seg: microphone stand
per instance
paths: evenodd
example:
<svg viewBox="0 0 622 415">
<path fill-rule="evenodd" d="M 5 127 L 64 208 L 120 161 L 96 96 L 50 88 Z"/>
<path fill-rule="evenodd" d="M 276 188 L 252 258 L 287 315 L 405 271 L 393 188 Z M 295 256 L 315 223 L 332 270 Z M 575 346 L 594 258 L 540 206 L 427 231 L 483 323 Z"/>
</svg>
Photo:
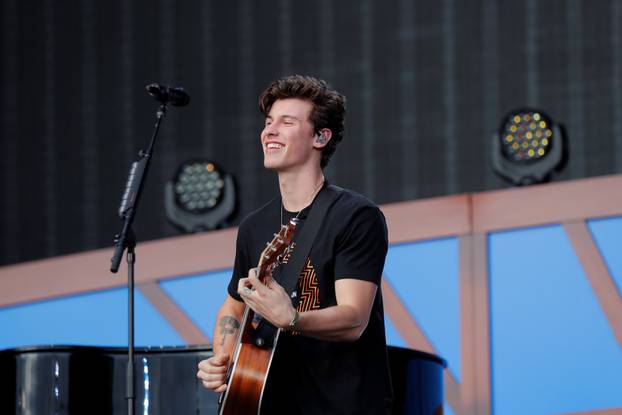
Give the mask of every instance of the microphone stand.
<svg viewBox="0 0 622 415">
<path fill-rule="evenodd" d="M 154 147 L 161 123 L 166 113 L 167 105 L 163 101 L 156 114 L 156 121 L 151 141 L 148 150 L 139 152 L 139 160 L 132 164 L 119 211 L 119 215 L 123 221 L 123 226 L 120 234 L 115 235 L 114 244 L 114 252 L 111 262 L 111 273 L 117 273 L 124 252 L 127 248 L 128 280 L 128 356 L 126 378 L 126 396 L 128 403 L 128 415 L 134 415 L 135 405 L 135 396 L 134 337 L 134 272 L 136 239 L 132 227 L 138 205 L 153 153 Z"/>
</svg>

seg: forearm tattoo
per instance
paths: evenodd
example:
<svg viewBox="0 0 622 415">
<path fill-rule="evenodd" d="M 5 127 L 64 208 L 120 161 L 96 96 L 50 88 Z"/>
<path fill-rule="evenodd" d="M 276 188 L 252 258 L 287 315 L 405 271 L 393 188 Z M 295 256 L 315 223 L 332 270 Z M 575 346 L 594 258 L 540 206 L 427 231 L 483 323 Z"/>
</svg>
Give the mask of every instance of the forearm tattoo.
<svg viewBox="0 0 622 415">
<path fill-rule="evenodd" d="M 219 322 L 220 331 L 219 333 L 221 336 L 220 343 L 221 347 L 224 344 L 226 336 L 231 334 L 235 334 L 240 326 L 240 322 L 231 316 L 222 316 Z"/>
</svg>

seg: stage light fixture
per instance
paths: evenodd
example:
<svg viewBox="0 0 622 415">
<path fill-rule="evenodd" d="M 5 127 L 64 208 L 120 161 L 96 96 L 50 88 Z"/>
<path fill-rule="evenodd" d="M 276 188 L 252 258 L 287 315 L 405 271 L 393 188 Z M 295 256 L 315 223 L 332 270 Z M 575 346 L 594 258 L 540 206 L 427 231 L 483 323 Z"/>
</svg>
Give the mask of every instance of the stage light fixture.
<svg viewBox="0 0 622 415">
<path fill-rule="evenodd" d="M 509 113 L 504 117 L 497 133 L 493 136 L 492 147 L 492 162 L 494 171 L 501 177 L 515 186 L 520 186 L 550 181 L 554 172 L 562 171 L 567 159 L 567 146 L 563 127 L 553 122 L 551 118 L 542 111 L 533 109 L 520 109 Z"/>
<path fill-rule="evenodd" d="M 236 197 L 233 177 L 219 169 L 214 162 L 203 160 L 192 160 L 184 163 L 180 166 L 172 180 L 166 183 L 165 190 L 165 209 L 168 220 L 183 231 L 188 233 L 214 229 L 223 227 L 227 225 L 227 219 L 234 213 Z"/>
</svg>

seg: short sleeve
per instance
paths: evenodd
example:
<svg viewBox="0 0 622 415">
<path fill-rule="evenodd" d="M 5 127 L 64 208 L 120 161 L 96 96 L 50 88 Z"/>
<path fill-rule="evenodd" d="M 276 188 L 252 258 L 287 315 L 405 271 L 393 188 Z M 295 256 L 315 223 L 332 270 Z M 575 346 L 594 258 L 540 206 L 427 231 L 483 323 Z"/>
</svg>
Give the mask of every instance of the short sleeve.
<svg viewBox="0 0 622 415">
<path fill-rule="evenodd" d="M 246 245 L 245 228 L 244 226 L 239 226 L 236 242 L 236 252 L 233 272 L 227 289 L 230 296 L 239 301 L 243 301 L 237 291 L 239 279 L 248 275 L 248 270 L 253 267 L 250 264 L 250 256 Z"/>
<path fill-rule="evenodd" d="M 338 239 L 335 261 L 335 279 L 353 278 L 373 282 L 379 285 L 381 280 L 386 255 L 388 248 L 388 240 L 386 223 L 383 213 L 375 206 L 366 206 L 356 212 Z"/>
</svg>

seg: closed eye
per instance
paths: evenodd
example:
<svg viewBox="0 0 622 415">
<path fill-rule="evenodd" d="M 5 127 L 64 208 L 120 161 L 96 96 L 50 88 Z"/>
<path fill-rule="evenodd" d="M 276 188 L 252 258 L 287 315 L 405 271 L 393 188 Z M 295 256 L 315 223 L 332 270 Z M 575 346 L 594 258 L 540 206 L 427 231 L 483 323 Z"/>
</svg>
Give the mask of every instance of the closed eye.
<svg viewBox="0 0 622 415">
<path fill-rule="evenodd" d="M 286 125 L 290 126 L 295 124 L 298 121 L 296 117 L 290 116 L 285 116 L 281 119 L 283 119 L 283 124 Z"/>
</svg>

